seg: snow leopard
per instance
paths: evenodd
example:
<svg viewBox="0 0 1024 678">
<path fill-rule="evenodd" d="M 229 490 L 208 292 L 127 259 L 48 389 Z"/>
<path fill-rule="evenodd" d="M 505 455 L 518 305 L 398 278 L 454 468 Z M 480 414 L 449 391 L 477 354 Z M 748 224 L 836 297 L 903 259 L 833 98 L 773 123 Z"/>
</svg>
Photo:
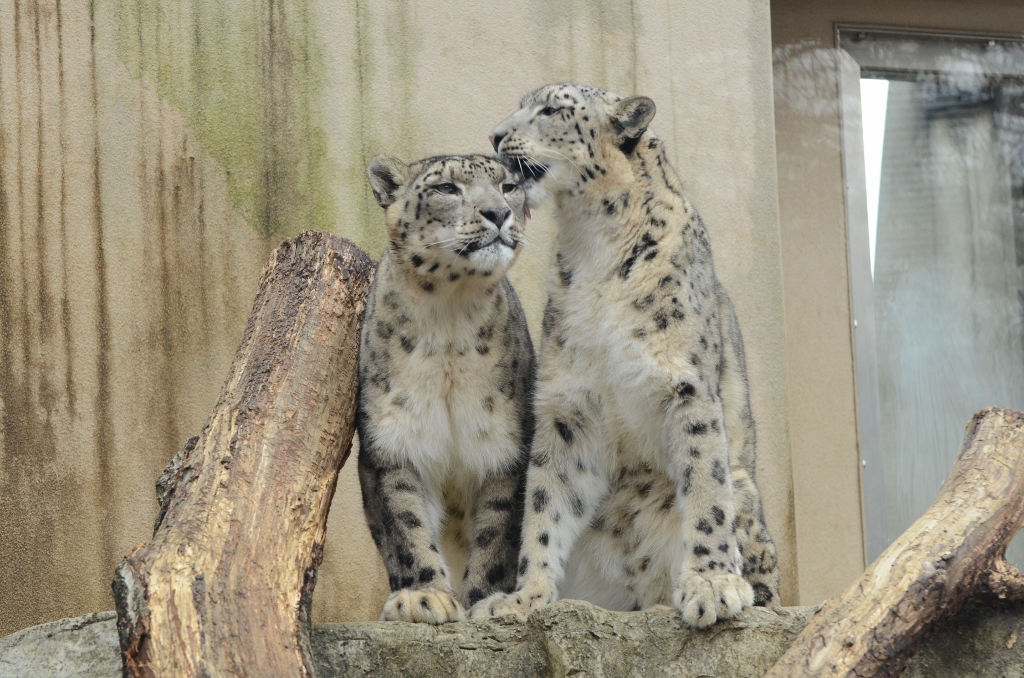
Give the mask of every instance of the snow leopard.
<svg viewBox="0 0 1024 678">
<path fill-rule="evenodd" d="M 528 208 L 552 199 L 557 227 L 555 262 L 547 286 L 536 394 L 536 433 L 530 459 L 516 592 L 493 594 L 471 608 L 472 617 L 511 613 L 522 615 L 559 597 L 580 598 L 611 609 L 628 610 L 674 604 L 686 624 L 700 628 L 737 615 L 745 606 L 776 604 L 780 595 L 776 550 L 766 526 L 754 475 L 756 442 L 740 327 L 733 306 L 714 269 L 709 234 L 669 162 L 663 142 L 648 128 L 657 110 L 653 100 L 643 96 L 623 98 L 597 88 L 560 83 L 535 90 L 490 135 L 496 154 L 524 173 Z"/>
<path fill-rule="evenodd" d="M 520 176 L 498 161 L 483 155 L 431 157 L 408 165 L 394 157 L 376 156 L 367 167 L 370 185 L 385 214 L 388 242 L 369 294 L 361 338 L 357 424 L 360 442 L 358 467 L 366 519 L 388 574 L 391 591 L 380 618 L 436 624 L 464 620 L 469 606 L 495 592 L 512 590 L 520 535 L 526 470 L 533 431 L 534 355 L 524 313 L 506 273 L 522 249 L 526 202 Z"/>
</svg>

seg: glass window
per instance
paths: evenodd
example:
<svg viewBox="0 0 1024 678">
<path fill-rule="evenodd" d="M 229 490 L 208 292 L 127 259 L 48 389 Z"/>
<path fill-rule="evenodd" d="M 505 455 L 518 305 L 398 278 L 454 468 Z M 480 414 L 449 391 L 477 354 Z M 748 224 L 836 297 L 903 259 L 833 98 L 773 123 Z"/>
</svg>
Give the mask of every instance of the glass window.
<svg viewBox="0 0 1024 678">
<path fill-rule="evenodd" d="M 989 404 L 1024 410 L 1024 43 L 966 36 L 918 35 L 842 28 L 839 33 L 842 60 L 848 61 L 842 77 L 844 166 L 846 173 L 858 396 L 858 415 L 865 469 L 863 486 L 869 559 L 874 557 L 928 508 L 952 466 L 969 417 Z M 1011 546 L 1010 561 L 1024 565 L 1024 545 Z"/>
</svg>

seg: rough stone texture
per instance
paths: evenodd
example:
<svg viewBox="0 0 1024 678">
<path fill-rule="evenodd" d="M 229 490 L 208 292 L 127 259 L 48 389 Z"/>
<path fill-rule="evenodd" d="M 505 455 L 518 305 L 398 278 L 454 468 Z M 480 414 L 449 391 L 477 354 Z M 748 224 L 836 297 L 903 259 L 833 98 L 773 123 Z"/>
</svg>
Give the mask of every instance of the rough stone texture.
<svg viewBox="0 0 1024 678">
<path fill-rule="evenodd" d="M 0 678 L 25 678 L 33 676 L 52 678 L 115 678 L 121 676 L 121 664 L 115 612 L 110 611 L 89 614 L 76 618 L 64 619 L 28 628 L 0 639 Z"/>
<path fill-rule="evenodd" d="M 902 678 L 1024 678 L 1024 604 L 1014 603 L 982 608 L 968 607 L 943 625 L 918 653 L 904 672 Z"/>
<path fill-rule="evenodd" d="M 511 617 L 433 627 L 424 625 L 371 623 L 321 625 L 315 629 L 312 637 L 319 676 L 372 676 L 383 678 L 406 676 L 604 676 L 665 676 L 680 677 L 720 676 L 760 678 L 772 665 L 813 615 L 814 608 L 749 609 L 737 620 L 722 623 L 702 632 L 685 629 L 676 611 L 667 607 L 632 613 L 613 613 L 579 601 L 563 601 L 533 613 L 525 625 Z"/>
<path fill-rule="evenodd" d="M 809 620 L 817 608 L 803 607 L 746 610 L 738 619 L 701 631 L 684 630 L 677 615 L 668 607 L 633 613 L 612 613 L 579 601 L 563 601 L 535 612 L 525 624 L 507 618 L 434 626 L 399 623 L 322 624 L 313 628 L 312 643 L 319 678 L 369 676 L 384 678 L 407 676 L 527 677 L 534 676 L 568 676 L 759 677 L 765 673 Z M 1024 678 L 1024 604 L 967 609 L 944 625 L 915 658 L 903 678 Z M 102 612 L 28 628 L 0 640 L 0 678 L 38 676 L 53 678 L 116 678 L 121 675 L 114 612 Z"/>
</svg>

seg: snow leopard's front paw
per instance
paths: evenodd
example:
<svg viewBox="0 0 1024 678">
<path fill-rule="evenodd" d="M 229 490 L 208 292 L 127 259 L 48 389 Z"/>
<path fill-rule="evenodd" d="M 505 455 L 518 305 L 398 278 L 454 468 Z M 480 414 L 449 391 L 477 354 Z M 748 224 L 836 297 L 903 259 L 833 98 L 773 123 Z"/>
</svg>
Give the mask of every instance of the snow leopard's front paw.
<svg viewBox="0 0 1024 678">
<path fill-rule="evenodd" d="M 682 614 L 683 621 L 688 625 L 700 628 L 707 627 L 722 619 L 732 618 L 739 614 L 743 608 L 753 606 L 754 596 L 750 585 L 739 575 L 726 572 L 710 572 L 700 573 L 692 570 L 683 573 L 678 580 L 677 587 L 673 593 L 673 603 Z"/>
<path fill-rule="evenodd" d="M 539 582 L 525 584 L 523 588 L 511 593 L 497 593 L 481 600 L 472 607 L 469 614 L 471 619 L 483 618 L 513 614 L 524 619 L 534 610 L 553 601 L 554 593 L 548 585 Z"/>
<path fill-rule="evenodd" d="M 430 588 L 422 590 L 404 589 L 393 592 L 386 601 L 381 617 L 382 621 L 401 621 L 437 624 L 460 621 L 465 621 L 466 617 L 465 611 L 455 598 L 447 592 Z"/>
</svg>

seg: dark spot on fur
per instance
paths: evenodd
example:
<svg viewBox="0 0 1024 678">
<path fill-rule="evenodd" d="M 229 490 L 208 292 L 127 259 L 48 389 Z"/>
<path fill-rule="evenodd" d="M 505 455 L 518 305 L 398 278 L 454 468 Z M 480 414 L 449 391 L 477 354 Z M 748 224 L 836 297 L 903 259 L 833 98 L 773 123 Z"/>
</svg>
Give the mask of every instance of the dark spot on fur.
<svg viewBox="0 0 1024 678">
<path fill-rule="evenodd" d="M 418 517 L 413 513 L 409 511 L 405 511 L 397 514 L 394 518 L 410 529 L 415 529 L 421 527 L 422 524 Z"/>
<path fill-rule="evenodd" d="M 674 507 L 676 498 L 674 494 L 668 494 L 660 507 L 660 510 L 665 511 L 671 510 Z"/>
<path fill-rule="evenodd" d="M 554 423 L 556 430 L 565 443 L 569 445 L 573 444 L 574 436 L 572 429 L 564 422 L 558 419 L 556 419 Z"/>
<path fill-rule="evenodd" d="M 692 422 L 687 424 L 686 429 L 687 433 L 691 435 L 702 435 L 706 433 L 708 429 L 707 424 L 703 422 Z"/>
<path fill-rule="evenodd" d="M 511 498 L 496 498 L 487 502 L 486 507 L 492 510 L 502 512 L 512 512 L 516 506 Z"/>
<path fill-rule="evenodd" d="M 649 293 L 645 298 L 634 300 L 634 306 L 638 309 L 643 309 L 651 305 L 655 301 L 655 297 L 654 293 Z"/>
<path fill-rule="evenodd" d="M 397 549 L 396 555 L 400 565 L 406 569 L 411 569 L 415 564 L 415 559 L 411 552 L 403 545 L 399 545 Z"/>
<path fill-rule="evenodd" d="M 576 518 L 582 517 L 585 511 L 583 501 L 580 495 L 575 492 L 569 492 L 568 499 L 572 513 Z"/>
<path fill-rule="evenodd" d="M 517 571 L 520 576 L 525 574 L 529 566 L 529 558 L 525 555 L 520 558 L 518 565 Z"/>
<path fill-rule="evenodd" d="M 641 498 L 646 498 L 649 494 L 653 484 L 652 482 L 646 482 L 637 486 L 637 495 Z"/>
<path fill-rule="evenodd" d="M 540 512 L 548 505 L 550 497 L 544 488 L 538 488 L 534 490 L 533 497 L 533 508 L 535 512 Z"/>
<path fill-rule="evenodd" d="M 720 484 L 724 484 L 726 479 L 726 471 L 724 466 L 721 461 L 717 459 L 714 461 L 711 476 Z"/>
<path fill-rule="evenodd" d="M 435 578 L 436 574 L 435 570 L 430 567 L 425 567 L 420 569 L 418 576 L 419 583 L 426 583 L 431 581 Z"/>
<path fill-rule="evenodd" d="M 710 550 L 704 545 L 699 544 L 694 547 L 693 551 L 694 555 L 699 556 L 706 556 L 710 554 Z"/>
<path fill-rule="evenodd" d="M 683 472 L 683 479 L 681 491 L 684 496 L 688 495 L 692 487 L 692 477 L 693 467 L 688 465 Z"/>
<path fill-rule="evenodd" d="M 469 591 L 468 596 L 468 601 L 471 606 L 483 599 L 485 595 L 481 589 L 476 586 Z"/>
<path fill-rule="evenodd" d="M 475 541 L 477 546 L 481 548 L 486 548 L 491 544 L 498 535 L 497 529 L 490 527 L 480 532 L 477 536 Z"/>
<path fill-rule="evenodd" d="M 458 273 L 453 272 L 449 274 L 449 281 L 453 282 L 459 280 L 461 276 L 459 273 Z"/>
<path fill-rule="evenodd" d="M 716 505 L 712 507 L 711 512 L 716 524 L 719 526 L 723 525 L 725 520 L 725 512 L 718 506 Z"/>
<path fill-rule="evenodd" d="M 713 529 L 710 523 L 705 519 L 701 519 L 697 524 L 696 529 L 701 532 L 707 535 L 712 535 Z"/>
<path fill-rule="evenodd" d="M 422 257 L 414 253 L 411 257 L 411 261 L 414 266 L 418 267 L 422 265 L 424 261 Z"/>
<path fill-rule="evenodd" d="M 727 543 L 723 543 L 718 546 L 718 550 L 723 553 L 727 553 L 729 549 L 729 545 Z"/>
<path fill-rule="evenodd" d="M 404 335 L 400 337 L 400 343 L 402 347 L 407 353 L 411 353 L 415 347 L 415 342 L 408 337 Z"/>
<path fill-rule="evenodd" d="M 486 575 L 487 580 L 490 585 L 494 586 L 501 582 L 506 577 L 506 569 L 504 563 L 498 563 L 489 569 Z"/>
<path fill-rule="evenodd" d="M 640 140 L 640 136 L 636 137 L 626 137 L 619 146 L 619 148 L 626 156 L 631 156 Z"/>
<path fill-rule="evenodd" d="M 421 281 L 419 287 L 427 292 L 433 292 L 435 288 L 434 284 L 429 281 Z"/>
<path fill-rule="evenodd" d="M 538 538 L 538 542 L 543 546 L 547 546 L 549 542 L 549 536 L 547 532 L 543 532 Z"/>
<path fill-rule="evenodd" d="M 762 607 L 766 606 L 773 600 L 773 595 L 768 586 L 761 582 L 757 582 L 752 585 L 754 596 L 754 605 Z"/>
</svg>

